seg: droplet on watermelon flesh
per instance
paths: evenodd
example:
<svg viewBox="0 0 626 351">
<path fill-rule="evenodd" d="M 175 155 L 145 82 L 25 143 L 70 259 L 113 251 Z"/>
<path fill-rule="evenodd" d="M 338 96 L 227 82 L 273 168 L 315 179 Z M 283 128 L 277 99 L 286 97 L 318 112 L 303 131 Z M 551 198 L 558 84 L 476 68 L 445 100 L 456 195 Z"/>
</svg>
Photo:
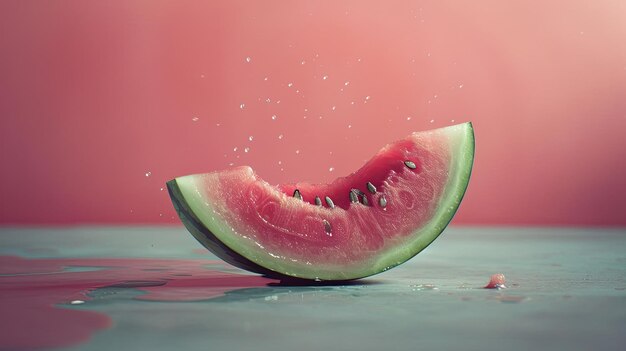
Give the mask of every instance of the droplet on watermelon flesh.
<svg viewBox="0 0 626 351">
<path fill-rule="evenodd" d="M 447 226 L 460 204 L 468 184 L 473 162 L 474 140 L 472 124 L 467 123 L 425 132 L 414 133 L 402 140 L 387 145 L 360 169 L 348 176 L 339 178 L 329 184 L 315 184 L 303 183 L 273 186 L 259 178 L 250 167 L 236 167 L 224 171 L 180 177 L 168 182 L 168 190 L 181 219 L 190 232 L 206 247 L 227 262 L 244 269 L 279 278 L 318 279 L 328 281 L 357 279 L 379 273 L 405 262 L 429 245 Z M 361 202 L 352 202 L 349 193 L 355 189 L 364 195 Z M 314 200 L 318 198 L 332 198 L 334 209 L 324 203 L 319 207 Z M 376 188 L 375 194 L 367 190 L 368 181 Z M 292 196 L 297 188 L 304 201 Z"/>
</svg>

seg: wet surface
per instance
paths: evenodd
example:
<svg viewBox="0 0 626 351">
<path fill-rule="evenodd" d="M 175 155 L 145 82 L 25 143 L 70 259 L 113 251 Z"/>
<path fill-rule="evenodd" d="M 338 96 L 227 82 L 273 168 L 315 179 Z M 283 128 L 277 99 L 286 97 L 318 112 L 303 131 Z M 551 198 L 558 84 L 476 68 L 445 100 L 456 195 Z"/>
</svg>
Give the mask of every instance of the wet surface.
<svg viewBox="0 0 626 351">
<path fill-rule="evenodd" d="M 626 340 L 626 230 L 451 228 L 429 248 L 406 264 L 368 279 L 342 284 L 283 282 L 249 274 L 225 264 L 203 251 L 183 228 L 153 228 L 0 229 L 0 327 L 0 349 L 53 348 L 80 350 L 140 349 L 167 350 L 178 348 L 197 350 L 316 350 L 320 349 L 349 350 L 416 349 L 489 349 L 526 350 L 531 349 L 620 350 Z M 483 289 L 490 276 L 497 273 L 506 275 L 506 289 Z"/>
</svg>

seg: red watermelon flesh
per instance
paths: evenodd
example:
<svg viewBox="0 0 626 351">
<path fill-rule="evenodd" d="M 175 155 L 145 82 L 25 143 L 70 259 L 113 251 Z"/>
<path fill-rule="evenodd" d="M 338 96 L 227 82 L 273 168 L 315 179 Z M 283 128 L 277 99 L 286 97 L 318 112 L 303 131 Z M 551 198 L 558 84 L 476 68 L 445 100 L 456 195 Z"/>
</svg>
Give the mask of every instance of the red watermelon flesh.
<svg viewBox="0 0 626 351">
<path fill-rule="evenodd" d="M 404 139 L 386 146 L 359 170 L 349 176 L 337 179 L 329 184 L 313 184 L 303 183 L 273 186 L 259 178 L 250 167 L 240 167 L 225 171 L 182 177 L 167 183 L 183 222 L 190 228 L 189 221 L 193 219 L 195 229 L 190 231 L 207 247 L 232 263 L 246 269 L 271 275 L 323 280 L 346 280 L 360 278 L 381 272 L 408 260 L 427 246 L 443 231 L 458 208 L 468 183 L 473 161 L 474 147 L 473 129 L 470 123 L 413 134 Z M 316 195 L 322 201 L 321 207 L 315 203 Z M 292 196 L 297 189 L 303 199 Z M 331 198 L 334 207 L 329 206 L 325 197 Z"/>
</svg>

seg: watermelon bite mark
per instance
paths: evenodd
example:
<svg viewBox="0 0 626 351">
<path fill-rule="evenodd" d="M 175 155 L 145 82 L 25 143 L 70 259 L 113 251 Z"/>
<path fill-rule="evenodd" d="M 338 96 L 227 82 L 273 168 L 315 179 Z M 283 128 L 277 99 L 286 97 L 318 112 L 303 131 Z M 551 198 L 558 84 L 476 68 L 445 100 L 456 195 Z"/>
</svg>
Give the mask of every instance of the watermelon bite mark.
<svg viewBox="0 0 626 351">
<path fill-rule="evenodd" d="M 373 275 L 405 262 L 429 245 L 445 228 L 458 208 L 468 184 L 473 163 L 474 147 L 474 135 L 471 123 L 457 125 L 425 132 L 413 133 L 409 137 L 386 146 L 359 170 L 346 177 L 339 178 L 329 184 L 302 183 L 273 186 L 259 178 L 250 167 L 239 167 L 224 171 L 180 177 L 167 183 L 170 195 L 182 221 L 188 229 L 202 244 L 221 258 L 238 267 L 277 278 L 294 278 L 322 280 L 351 280 Z"/>
</svg>

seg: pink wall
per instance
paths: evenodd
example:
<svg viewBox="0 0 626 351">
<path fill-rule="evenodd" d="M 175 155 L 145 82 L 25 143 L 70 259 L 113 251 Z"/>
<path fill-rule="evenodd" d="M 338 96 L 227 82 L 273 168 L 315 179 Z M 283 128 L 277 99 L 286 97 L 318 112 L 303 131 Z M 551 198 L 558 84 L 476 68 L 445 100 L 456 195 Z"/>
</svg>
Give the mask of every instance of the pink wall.
<svg viewBox="0 0 626 351">
<path fill-rule="evenodd" d="M 326 181 L 351 172 L 387 142 L 415 131 L 473 120 L 478 141 L 475 170 L 466 198 L 454 222 L 458 224 L 626 225 L 626 51 L 626 3 L 622 1 L 378 1 L 325 2 L 255 1 L 4 1 L 0 2 L 0 156 L 2 163 L 0 224 L 95 223 L 177 223 L 166 192 L 160 190 L 166 180 L 176 176 L 248 163 L 272 184 L 292 180 Z"/>
</svg>

